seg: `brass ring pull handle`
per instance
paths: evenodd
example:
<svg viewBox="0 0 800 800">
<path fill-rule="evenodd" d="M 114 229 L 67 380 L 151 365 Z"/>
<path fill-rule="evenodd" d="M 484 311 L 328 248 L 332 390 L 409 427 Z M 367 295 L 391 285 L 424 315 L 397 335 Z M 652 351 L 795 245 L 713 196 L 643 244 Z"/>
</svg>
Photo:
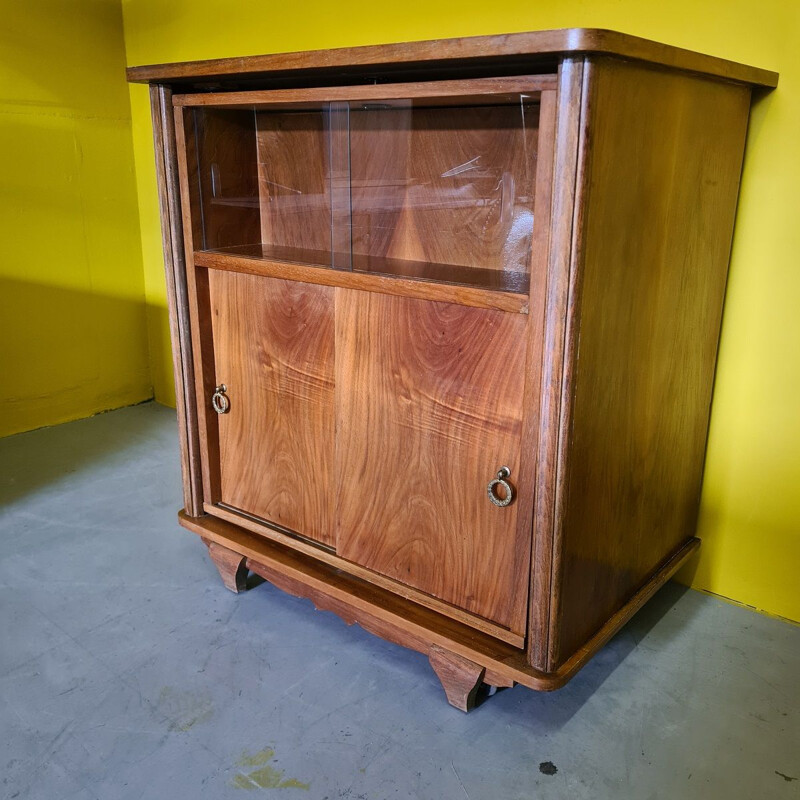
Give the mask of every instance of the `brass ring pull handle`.
<svg viewBox="0 0 800 800">
<path fill-rule="evenodd" d="M 217 414 L 226 414 L 230 409 L 230 401 L 226 394 L 227 388 L 224 384 L 220 384 L 215 390 L 212 396 L 211 403 L 213 408 Z"/>
<path fill-rule="evenodd" d="M 503 466 L 497 473 L 497 477 L 488 484 L 487 491 L 489 499 L 495 506 L 502 507 L 508 506 L 514 500 L 514 490 L 511 484 L 506 480 L 511 474 L 509 467 Z M 495 490 L 497 486 L 502 486 L 505 493 L 503 498 L 499 497 Z"/>
</svg>

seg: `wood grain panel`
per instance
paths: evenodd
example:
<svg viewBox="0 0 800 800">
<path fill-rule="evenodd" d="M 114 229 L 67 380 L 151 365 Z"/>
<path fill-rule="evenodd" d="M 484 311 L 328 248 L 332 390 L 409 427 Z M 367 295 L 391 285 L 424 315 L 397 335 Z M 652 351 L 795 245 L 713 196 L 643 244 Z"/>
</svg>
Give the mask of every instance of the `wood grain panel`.
<svg viewBox="0 0 800 800">
<path fill-rule="evenodd" d="M 593 634 L 695 531 L 719 331 L 750 99 L 749 88 L 603 60 L 592 64 L 586 107 L 589 118 L 584 204 L 578 205 L 574 257 L 582 274 L 571 300 L 578 308 L 578 326 L 569 336 L 575 346 L 564 391 L 572 396 L 562 516 L 551 618 L 550 667 L 561 663 Z"/>
<path fill-rule="evenodd" d="M 370 76 L 404 66 L 422 68 L 429 74 L 436 69 L 468 68 L 472 63 L 487 70 L 500 59 L 530 71 L 534 63 L 553 65 L 557 57 L 589 53 L 603 53 L 715 76 L 734 81 L 772 87 L 777 86 L 777 73 L 613 31 L 584 28 L 565 29 L 434 40 L 210 60 L 147 66 L 129 67 L 127 73 L 128 81 L 174 81 L 230 76 L 270 78 L 270 72 L 278 75 L 301 70 L 308 76 L 328 74 L 334 70 L 340 75 L 347 69 L 367 71 Z"/>
<path fill-rule="evenodd" d="M 519 472 L 527 324 L 524 316 L 439 303 L 338 289 L 337 294 L 336 347 L 337 483 L 337 551 L 344 557 L 520 633 L 524 629 L 530 531 L 518 531 L 518 508 L 531 501 L 531 486 L 517 486 L 517 499 L 506 508 L 497 508 L 488 500 L 486 487 L 501 465 L 508 465 L 515 483 Z"/>
<path fill-rule="evenodd" d="M 321 561 L 358 578 L 386 589 L 417 604 L 434 610 L 441 614 L 460 621 L 495 638 L 520 648 L 526 646 L 524 637 L 476 615 L 472 614 L 400 582 L 346 560 L 337 555 L 333 547 L 320 547 L 319 543 L 304 539 L 266 522 L 262 519 L 224 506 L 207 504 L 203 507 L 206 513 L 284 545 L 308 556 Z"/>
<path fill-rule="evenodd" d="M 387 272 L 384 261 L 408 261 L 422 264 L 453 265 L 527 275 L 531 242 L 539 108 L 537 103 L 475 107 L 441 108 L 417 107 L 401 100 L 396 106 L 352 110 L 350 117 L 353 268 Z M 527 279 L 517 289 L 528 291 Z"/>
<path fill-rule="evenodd" d="M 332 504 L 334 444 L 334 289 L 214 270 L 209 271 L 217 382 L 226 384 L 231 410 L 219 417 L 221 501 L 325 544 L 333 544 Z"/>
</svg>

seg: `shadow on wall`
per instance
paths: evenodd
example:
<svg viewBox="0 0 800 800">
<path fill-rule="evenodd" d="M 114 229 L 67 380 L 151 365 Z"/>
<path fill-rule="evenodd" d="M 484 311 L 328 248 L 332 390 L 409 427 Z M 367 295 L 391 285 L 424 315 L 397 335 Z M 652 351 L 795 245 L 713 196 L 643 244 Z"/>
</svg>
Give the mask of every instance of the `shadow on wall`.
<svg viewBox="0 0 800 800">
<path fill-rule="evenodd" d="M 0 35 L 0 149 L 5 155 L 0 192 L 0 375 L 0 436 L 62 422 L 151 397 L 144 303 L 144 290 L 131 140 L 130 104 L 124 74 L 125 54 L 120 3 L 107 2 L 68 4 L 54 0 L 39 0 L 31 4 L 6 4 Z"/>
<path fill-rule="evenodd" d="M 3 378 L 0 388 L 0 437 L 48 424 L 52 425 L 112 408 L 141 402 L 152 397 L 144 322 L 145 309 L 141 300 L 115 297 L 50 285 L 0 278 L 0 362 Z"/>
<path fill-rule="evenodd" d="M 175 409 L 176 403 L 175 386 L 173 368 L 173 357 L 170 336 L 169 316 L 167 308 L 163 305 L 158 304 L 151 298 L 147 303 L 146 309 L 147 329 L 150 358 L 150 377 L 153 387 L 154 400 Z"/>
</svg>

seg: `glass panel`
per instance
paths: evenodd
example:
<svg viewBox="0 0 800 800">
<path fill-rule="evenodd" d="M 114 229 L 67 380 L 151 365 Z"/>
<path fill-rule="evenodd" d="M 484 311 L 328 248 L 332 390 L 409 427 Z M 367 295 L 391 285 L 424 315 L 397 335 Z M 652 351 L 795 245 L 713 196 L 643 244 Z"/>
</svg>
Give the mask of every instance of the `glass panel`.
<svg viewBox="0 0 800 800">
<path fill-rule="evenodd" d="M 405 100 L 382 103 L 332 103 L 324 105 L 245 109 L 200 108 L 193 110 L 197 169 L 196 189 L 203 233 L 199 248 L 251 257 L 522 292 L 528 290 L 538 128 L 538 104 L 529 98 L 504 96 L 502 103 L 481 97 L 472 105 Z"/>
<path fill-rule="evenodd" d="M 327 108 L 322 111 L 274 112 L 257 112 L 258 177 L 261 202 L 261 231 L 265 257 L 328 266 L 332 265 L 331 234 L 331 178 L 329 112 Z"/>
<path fill-rule="evenodd" d="M 351 105 L 352 244 L 354 269 L 516 291 L 527 291 L 532 230 L 538 117 L 538 105 L 527 104 L 463 107 L 425 107 L 405 101 L 377 106 Z"/>
<path fill-rule="evenodd" d="M 279 113 L 210 108 L 194 110 L 203 232 L 202 249 L 250 257 L 331 266 L 331 220 L 328 109 Z"/>
<path fill-rule="evenodd" d="M 260 225 L 260 208 L 256 162 L 255 131 L 252 111 L 209 109 L 194 109 L 193 114 L 195 132 L 197 176 L 197 195 L 203 242 L 195 245 L 206 251 L 255 244 L 261 242 Z M 194 165 L 190 145 L 187 160 L 190 173 Z"/>
</svg>

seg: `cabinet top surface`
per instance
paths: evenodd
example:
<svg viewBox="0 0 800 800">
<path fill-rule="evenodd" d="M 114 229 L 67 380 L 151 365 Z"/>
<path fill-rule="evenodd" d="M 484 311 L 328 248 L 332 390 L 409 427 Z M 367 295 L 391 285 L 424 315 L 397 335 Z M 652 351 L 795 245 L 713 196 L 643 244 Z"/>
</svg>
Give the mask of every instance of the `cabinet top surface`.
<svg viewBox="0 0 800 800">
<path fill-rule="evenodd" d="M 189 84 L 213 80 L 219 83 L 299 77 L 323 79 L 350 74 L 373 77 L 401 72 L 430 71 L 453 71 L 497 67 L 554 69 L 561 58 L 582 54 L 594 54 L 614 56 L 763 87 L 775 87 L 778 80 L 778 73 L 613 31 L 596 29 L 575 28 L 388 44 L 333 49 L 261 55 L 132 67 L 127 70 L 128 81 L 145 83 Z"/>
</svg>

